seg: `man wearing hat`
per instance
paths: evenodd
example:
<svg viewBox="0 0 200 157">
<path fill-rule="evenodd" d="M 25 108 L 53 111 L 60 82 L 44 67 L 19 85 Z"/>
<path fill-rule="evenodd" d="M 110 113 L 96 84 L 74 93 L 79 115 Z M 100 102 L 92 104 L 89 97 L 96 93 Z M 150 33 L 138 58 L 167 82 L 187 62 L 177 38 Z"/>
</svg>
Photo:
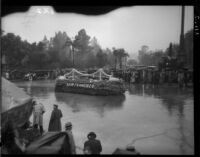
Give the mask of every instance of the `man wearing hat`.
<svg viewBox="0 0 200 157">
<path fill-rule="evenodd" d="M 91 154 L 100 154 L 100 153 L 102 150 L 102 148 L 100 140 L 96 139 L 96 134 L 94 132 L 90 132 L 87 136 L 88 140 L 84 143 L 84 150 L 88 149 L 89 148 L 91 152 Z"/>
<path fill-rule="evenodd" d="M 67 132 L 69 139 L 69 140 L 71 151 L 72 154 L 76 154 L 76 148 L 74 138 L 72 132 L 72 123 L 71 122 L 67 122 L 65 125 L 65 131 Z"/>
<path fill-rule="evenodd" d="M 50 132 L 57 131 L 61 131 L 61 120 L 60 120 L 62 116 L 62 113 L 60 109 L 58 109 L 58 105 L 56 104 L 54 104 L 54 108 L 51 114 L 51 118 L 50 119 L 48 131 Z"/>
</svg>

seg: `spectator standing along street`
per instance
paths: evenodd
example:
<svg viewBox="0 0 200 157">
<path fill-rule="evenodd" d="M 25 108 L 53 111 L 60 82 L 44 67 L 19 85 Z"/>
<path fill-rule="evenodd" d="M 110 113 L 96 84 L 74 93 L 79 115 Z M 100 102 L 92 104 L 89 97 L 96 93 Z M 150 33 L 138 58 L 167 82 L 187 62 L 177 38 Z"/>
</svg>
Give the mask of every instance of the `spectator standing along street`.
<svg viewBox="0 0 200 157">
<path fill-rule="evenodd" d="M 69 141 L 72 155 L 73 154 L 76 154 L 76 148 L 74 139 L 72 131 L 72 123 L 71 122 L 67 122 L 65 125 L 65 130 L 67 133 L 69 137 Z"/>
<path fill-rule="evenodd" d="M 33 108 L 33 124 L 34 128 L 37 128 L 37 130 L 39 125 L 40 132 L 42 135 L 43 131 L 43 114 L 45 113 L 45 109 L 42 103 L 39 103 L 35 102 L 35 104 Z"/>
<path fill-rule="evenodd" d="M 50 119 L 48 131 L 61 131 L 61 120 L 60 120 L 62 117 L 63 116 L 61 111 L 62 110 L 58 109 L 58 105 L 54 104 L 54 108 L 51 114 L 51 118 Z"/>
<path fill-rule="evenodd" d="M 84 150 L 85 150 L 89 149 L 91 152 L 91 154 L 100 154 L 100 153 L 102 150 L 102 148 L 100 140 L 97 140 L 96 138 L 96 134 L 94 132 L 90 132 L 87 137 L 88 137 L 88 139 L 84 144 Z"/>
</svg>

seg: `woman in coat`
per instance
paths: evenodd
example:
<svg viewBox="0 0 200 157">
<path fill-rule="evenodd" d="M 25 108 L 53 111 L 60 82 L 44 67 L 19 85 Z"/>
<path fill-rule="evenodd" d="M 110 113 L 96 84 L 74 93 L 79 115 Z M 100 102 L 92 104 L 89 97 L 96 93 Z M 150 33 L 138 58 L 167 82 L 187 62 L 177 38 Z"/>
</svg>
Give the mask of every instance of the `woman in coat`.
<svg viewBox="0 0 200 157">
<path fill-rule="evenodd" d="M 62 127 L 61 129 L 61 120 L 60 120 L 62 116 L 62 113 L 60 109 L 58 109 L 58 105 L 54 104 L 54 110 L 52 111 L 48 130 L 48 131 L 52 132 L 50 131 L 61 131 Z"/>
</svg>

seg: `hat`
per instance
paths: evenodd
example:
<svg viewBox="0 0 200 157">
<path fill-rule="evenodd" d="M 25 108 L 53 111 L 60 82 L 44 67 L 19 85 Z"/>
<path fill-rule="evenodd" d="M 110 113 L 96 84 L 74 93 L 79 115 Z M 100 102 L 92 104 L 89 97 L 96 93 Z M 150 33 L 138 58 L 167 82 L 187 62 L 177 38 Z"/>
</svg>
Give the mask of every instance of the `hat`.
<svg viewBox="0 0 200 157">
<path fill-rule="evenodd" d="M 69 128 L 72 127 L 72 123 L 71 122 L 67 122 L 65 125 L 65 128 Z"/>
<path fill-rule="evenodd" d="M 90 132 L 87 136 L 89 139 L 91 137 L 96 138 L 96 134 L 94 132 Z"/>
<path fill-rule="evenodd" d="M 55 103 L 54 106 L 58 107 L 57 103 L 56 105 Z"/>
<path fill-rule="evenodd" d="M 36 99 L 34 97 L 32 100 L 32 103 L 35 103 L 33 104 L 37 103 Z"/>
</svg>

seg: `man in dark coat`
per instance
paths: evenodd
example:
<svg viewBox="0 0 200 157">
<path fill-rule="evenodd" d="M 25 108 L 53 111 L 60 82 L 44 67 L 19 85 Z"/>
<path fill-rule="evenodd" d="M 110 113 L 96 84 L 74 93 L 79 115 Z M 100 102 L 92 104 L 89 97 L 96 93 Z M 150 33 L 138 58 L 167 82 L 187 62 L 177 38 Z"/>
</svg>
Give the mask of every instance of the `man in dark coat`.
<svg viewBox="0 0 200 157">
<path fill-rule="evenodd" d="M 62 113 L 60 109 L 58 109 L 58 105 L 54 104 L 54 110 L 52 112 L 49 125 L 48 131 L 51 131 L 49 132 L 54 131 L 61 131 L 62 127 L 61 129 L 61 120 L 60 120 L 62 116 Z"/>
<path fill-rule="evenodd" d="M 67 122 L 65 125 L 65 131 L 67 132 L 69 139 L 70 146 L 71 150 L 71 154 L 76 154 L 76 148 L 74 138 L 72 131 L 72 123 L 71 122 Z"/>
<path fill-rule="evenodd" d="M 90 132 L 87 137 L 88 137 L 88 139 L 84 144 L 84 150 L 90 151 L 91 154 L 100 154 L 100 153 L 102 150 L 102 148 L 100 140 L 97 140 L 96 138 L 96 134 L 94 132 Z"/>
</svg>

